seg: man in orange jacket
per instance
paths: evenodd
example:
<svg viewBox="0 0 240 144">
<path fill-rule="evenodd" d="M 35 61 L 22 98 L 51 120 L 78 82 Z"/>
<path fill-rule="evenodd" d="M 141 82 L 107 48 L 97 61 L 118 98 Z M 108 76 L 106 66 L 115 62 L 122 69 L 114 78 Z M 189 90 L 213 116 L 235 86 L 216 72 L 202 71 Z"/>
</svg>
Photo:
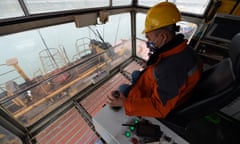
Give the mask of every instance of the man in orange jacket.
<svg viewBox="0 0 240 144">
<path fill-rule="evenodd" d="M 147 45 L 151 52 L 151 56 L 147 62 L 147 68 L 139 74 L 137 80 L 133 82 L 131 86 L 122 85 L 121 87 L 125 87 L 125 91 L 120 87 L 120 97 L 116 98 L 109 96 L 106 102 L 111 106 L 123 106 L 126 114 L 132 116 L 146 116 L 162 118 L 166 117 L 169 112 L 182 102 L 186 98 L 197 83 L 199 81 L 201 73 L 201 68 L 196 55 L 192 49 L 187 45 L 187 41 L 182 34 L 175 34 L 180 28 L 175 24 L 182 19 L 179 11 L 173 3 L 167 2 L 162 2 L 149 9 L 145 22 L 145 27 L 144 32 L 148 40 Z"/>
</svg>

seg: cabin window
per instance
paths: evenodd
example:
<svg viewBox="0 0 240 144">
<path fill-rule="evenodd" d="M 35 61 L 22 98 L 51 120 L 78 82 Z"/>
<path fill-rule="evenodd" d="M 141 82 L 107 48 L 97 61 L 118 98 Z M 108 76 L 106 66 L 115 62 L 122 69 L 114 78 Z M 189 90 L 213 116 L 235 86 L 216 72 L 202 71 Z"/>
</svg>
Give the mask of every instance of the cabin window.
<svg viewBox="0 0 240 144">
<path fill-rule="evenodd" d="M 137 22 L 136 29 L 136 55 L 141 58 L 145 60 L 147 60 L 149 57 L 148 52 L 149 54 L 149 49 L 147 48 L 145 43 L 147 40 L 145 36 L 146 35 L 142 33 L 144 29 L 145 25 L 145 22 L 146 14 L 142 13 L 137 13 L 136 16 L 136 24 Z"/>
<path fill-rule="evenodd" d="M 0 19 L 11 18 L 15 17 L 24 16 L 24 12 L 22 10 L 18 0 L 1 0 L 0 3 Z"/>
<path fill-rule="evenodd" d="M 62 1 L 56 0 L 37 0 L 39 1 L 33 0 L 24 0 L 25 3 L 30 14 L 31 14 L 43 13 L 60 11 L 71 10 L 83 9 L 100 7 L 105 7 L 109 6 L 109 0 L 60 0 Z"/>
<path fill-rule="evenodd" d="M 132 56 L 131 27 L 129 12 L 110 16 L 105 24 L 100 24 L 77 28 L 74 22 L 45 27 L 7 35 L 0 37 L 0 46 L 4 52 L 0 54 L 0 102 L 3 107 L 22 123 L 27 126 L 32 124 L 72 97 L 76 95 L 87 87 L 95 84 L 108 75 L 109 71 L 118 66 Z"/>
<path fill-rule="evenodd" d="M 145 38 L 145 34 L 142 33 L 144 29 L 145 25 L 145 22 L 146 14 L 142 13 L 137 13 L 136 16 L 136 24 L 137 22 L 136 29 L 136 55 L 141 58 L 145 60 L 148 60 L 149 57 L 148 52 L 149 54 L 149 49 L 147 48 L 145 43 L 147 39 Z M 192 38 L 195 34 L 197 30 L 198 27 L 197 24 L 190 22 L 185 21 L 181 21 L 176 24 L 180 26 L 180 30 L 179 33 L 181 33 L 185 36 L 183 37 L 188 40 L 188 42 L 189 44 Z"/>
<path fill-rule="evenodd" d="M 208 7 L 211 1 L 212 0 L 190 0 L 192 1 L 186 0 L 169 0 L 167 1 L 172 2 L 176 4 L 179 9 L 182 13 L 192 14 L 194 15 L 203 16 L 205 14 L 206 10 Z M 138 5 L 142 6 L 151 7 L 156 4 L 160 2 L 166 1 L 164 0 L 139 0 L 138 3 Z"/>
<path fill-rule="evenodd" d="M 132 0 L 112 0 L 112 4 L 113 6 L 117 6 L 130 5 L 132 4 Z"/>
</svg>

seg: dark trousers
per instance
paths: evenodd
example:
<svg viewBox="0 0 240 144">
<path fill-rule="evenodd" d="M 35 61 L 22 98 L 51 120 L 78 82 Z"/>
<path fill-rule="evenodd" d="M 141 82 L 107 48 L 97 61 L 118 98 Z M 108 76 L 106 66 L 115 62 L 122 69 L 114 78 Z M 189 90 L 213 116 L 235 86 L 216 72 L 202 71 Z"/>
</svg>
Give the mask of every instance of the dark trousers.
<svg viewBox="0 0 240 144">
<path fill-rule="evenodd" d="M 118 90 L 122 93 L 123 93 L 124 96 L 127 97 L 130 90 L 131 90 L 131 86 L 134 84 L 135 84 L 141 73 L 141 71 L 136 70 L 134 71 L 133 71 L 131 75 L 132 79 L 131 81 L 131 85 L 127 84 L 123 84 L 119 86 Z"/>
</svg>

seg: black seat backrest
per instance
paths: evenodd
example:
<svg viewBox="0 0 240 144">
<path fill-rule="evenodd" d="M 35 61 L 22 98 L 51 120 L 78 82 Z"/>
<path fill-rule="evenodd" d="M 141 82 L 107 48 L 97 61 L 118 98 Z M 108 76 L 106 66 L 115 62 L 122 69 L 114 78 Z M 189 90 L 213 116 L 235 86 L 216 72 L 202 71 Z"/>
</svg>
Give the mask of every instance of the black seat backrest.
<svg viewBox="0 0 240 144">
<path fill-rule="evenodd" d="M 204 115 L 209 112 L 217 110 L 221 107 L 223 107 L 222 103 L 218 103 L 220 99 L 220 102 L 222 97 L 225 97 L 226 93 L 227 93 L 233 90 L 234 86 L 233 85 L 235 82 L 235 76 L 233 72 L 232 67 L 231 61 L 230 59 L 226 59 L 221 62 L 215 65 L 207 70 L 203 72 L 202 77 L 192 94 L 190 98 L 184 103 L 175 109 L 173 112 L 175 111 L 175 115 L 180 115 L 186 117 L 195 117 Z"/>
<path fill-rule="evenodd" d="M 230 49 L 229 54 L 232 61 L 233 67 L 234 72 L 238 81 L 240 80 L 240 33 L 239 33 L 235 35 L 232 40 L 230 45 Z"/>
<path fill-rule="evenodd" d="M 197 100 L 203 100 L 219 93 L 226 90 L 227 89 L 235 82 L 235 75 L 232 68 L 232 64 L 230 59 L 224 59 L 224 60 L 210 68 L 203 72 L 202 75 L 201 79 L 195 89 L 193 93 L 193 98 L 195 98 Z"/>
<path fill-rule="evenodd" d="M 170 113 L 167 118 L 171 118 L 182 117 L 190 119 L 202 116 L 218 110 L 226 105 L 239 95 L 239 91 L 240 87 L 239 83 L 240 77 L 240 33 L 233 37 L 231 44 L 229 52 L 230 58 L 225 59 L 217 64 L 211 67 L 202 73 L 201 79 L 196 87 L 193 92 L 191 97 L 185 102 Z"/>
</svg>

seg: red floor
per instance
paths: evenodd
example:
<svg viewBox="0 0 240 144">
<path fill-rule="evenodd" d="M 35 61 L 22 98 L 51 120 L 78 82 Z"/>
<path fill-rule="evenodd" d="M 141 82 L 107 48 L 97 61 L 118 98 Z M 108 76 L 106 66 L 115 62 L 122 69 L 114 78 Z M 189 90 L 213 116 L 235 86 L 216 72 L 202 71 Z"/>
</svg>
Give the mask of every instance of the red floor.
<svg viewBox="0 0 240 144">
<path fill-rule="evenodd" d="M 44 130 L 36 136 L 37 142 L 40 144 L 95 144 L 96 142 L 99 138 L 83 119 L 76 109 L 74 108 L 73 108 L 63 115 Z M 87 110 L 87 112 L 92 116 L 94 116 L 104 105 L 106 101 L 106 97 L 110 94 L 112 90 L 116 90 L 120 84 L 125 83 L 129 83 L 129 82 L 123 75 L 119 73 L 109 80 L 103 85 L 99 88 L 97 89 L 86 98 L 79 103 Z M 133 62 L 124 69 L 126 71 L 130 72 L 130 73 L 134 70 L 139 70 L 141 67 L 135 62 Z"/>
<path fill-rule="evenodd" d="M 106 83 L 96 90 L 85 99 L 79 103 L 83 104 L 82 105 L 88 112 L 91 116 L 95 116 L 95 115 L 103 106 L 105 104 L 107 95 L 110 95 L 111 93 L 111 91 L 118 89 L 118 86 L 123 83 L 129 83 L 129 81 L 121 74 L 117 74 L 112 78 L 106 82 Z"/>
<path fill-rule="evenodd" d="M 98 138 L 97 136 L 87 124 L 75 108 L 73 108 L 70 110 L 53 123 L 39 134 L 38 134 L 36 138 L 39 143 L 42 144 L 91 144 L 95 143 Z"/>
</svg>

